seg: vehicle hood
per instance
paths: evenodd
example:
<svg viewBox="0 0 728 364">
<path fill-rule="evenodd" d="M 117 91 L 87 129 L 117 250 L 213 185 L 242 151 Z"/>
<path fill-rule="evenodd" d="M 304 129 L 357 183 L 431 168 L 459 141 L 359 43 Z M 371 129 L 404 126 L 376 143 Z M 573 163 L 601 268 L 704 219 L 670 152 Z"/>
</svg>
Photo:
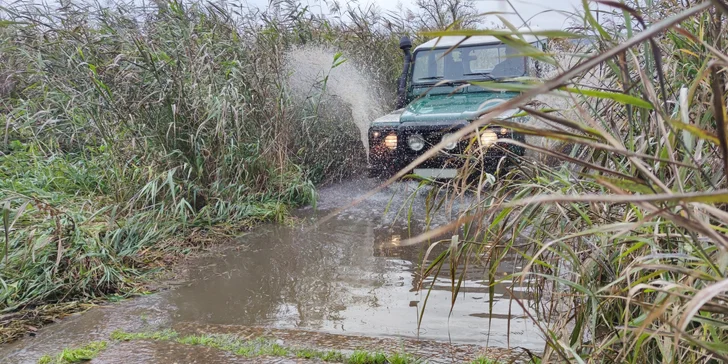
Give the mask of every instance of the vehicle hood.
<svg viewBox="0 0 728 364">
<path fill-rule="evenodd" d="M 478 92 L 474 93 L 446 94 L 433 94 L 427 95 L 410 103 L 402 112 L 400 116 L 400 122 L 454 121 L 471 120 L 475 120 L 484 111 L 510 99 L 517 95 L 517 93 L 485 92 Z"/>
</svg>

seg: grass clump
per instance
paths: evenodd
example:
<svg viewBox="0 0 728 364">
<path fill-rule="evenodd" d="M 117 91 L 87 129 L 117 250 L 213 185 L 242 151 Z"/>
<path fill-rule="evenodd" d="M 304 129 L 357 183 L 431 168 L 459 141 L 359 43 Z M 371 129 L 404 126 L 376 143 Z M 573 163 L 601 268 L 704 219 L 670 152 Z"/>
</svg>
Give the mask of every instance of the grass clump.
<svg viewBox="0 0 728 364">
<path fill-rule="evenodd" d="M 244 357 L 259 357 L 263 356 L 278 357 L 288 357 L 338 363 L 357 364 L 411 364 L 422 363 L 423 361 L 405 353 L 397 353 L 390 355 L 365 351 L 356 351 L 349 355 L 335 350 L 326 351 L 308 348 L 292 348 L 281 345 L 271 340 L 262 337 L 254 339 L 242 339 L 235 335 L 223 334 L 206 334 L 182 336 L 171 330 L 166 330 L 155 332 L 128 333 L 121 331 L 116 331 L 111 335 L 111 339 L 121 341 L 141 340 L 170 341 L 185 345 L 203 346 L 225 351 Z"/>
<path fill-rule="evenodd" d="M 38 364 L 60 364 L 77 363 L 89 361 L 98 356 L 102 351 L 106 349 L 107 343 L 103 341 L 96 341 L 98 342 L 93 342 L 78 348 L 67 348 L 55 357 L 45 355 L 39 359 Z"/>
<path fill-rule="evenodd" d="M 323 353 L 319 351 L 311 349 L 307 349 L 305 348 L 303 349 L 295 350 L 294 354 L 296 358 L 307 359 L 315 359 L 320 357 Z"/>
<path fill-rule="evenodd" d="M 387 356 L 387 363 L 392 364 L 415 364 L 424 363 L 424 361 L 413 356 L 405 353 L 396 353 L 391 355 Z"/>
<path fill-rule="evenodd" d="M 338 351 L 331 350 L 323 353 L 318 357 L 322 360 L 326 362 L 343 362 L 345 359 L 345 355 L 342 353 Z"/>
<path fill-rule="evenodd" d="M 205 334 L 181 336 L 173 330 L 164 330 L 153 332 L 129 333 L 122 331 L 116 331 L 111 335 L 111 339 L 121 341 L 143 340 L 164 341 L 172 341 L 184 345 L 199 346 L 203 346 L 225 351 L 241 356 L 250 357 L 266 356 L 283 357 L 291 356 L 294 352 L 290 349 L 278 344 L 273 341 L 260 338 L 249 340 L 243 340 L 238 337 L 233 335 L 215 334 Z M 323 357 L 326 353 L 313 350 L 302 350 L 299 352 L 318 357 Z M 299 351 L 294 354 L 298 355 Z"/>
<path fill-rule="evenodd" d="M 388 363 L 387 357 L 382 353 L 373 353 L 366 351 L 354 351 L 345 361 L 346 364 L 384 364 Z"/>
<path fill-rule="evenodd" d="M 472 364 L 498 364 L 499 362 L 494 360 L 483 357 L 479 357 L 481 358 L 477 358 L 471 362 L 469 363 Z"/>
<path fill-rule="evenodd" d="M 121 341 L 144 340 L 167 341 L 175 339 L 179 336 L 175 331 L 171 330 L 165 330 L 161 331 L 149 332 L 130 333 L 120 330 L 115 330 L 110 337 L 112 340 Z"/>
</svg>

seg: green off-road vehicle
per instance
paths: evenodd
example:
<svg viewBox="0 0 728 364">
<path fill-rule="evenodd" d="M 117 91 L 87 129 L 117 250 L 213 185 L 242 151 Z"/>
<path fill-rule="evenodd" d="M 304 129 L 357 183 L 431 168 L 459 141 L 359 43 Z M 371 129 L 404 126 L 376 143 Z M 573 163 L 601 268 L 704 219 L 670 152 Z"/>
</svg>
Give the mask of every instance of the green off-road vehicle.
<svg viewBox="0 0 728 364">
<path fill-rule="evenodd" d="M 390 177 L 455 131 L 467 125 L 489 109 L 517 95 L 513 92 L 493 91 L 470 83 L 476 81 L 493 81 L 504 82 L 510 79 L 532 75 L 538 66 L 515 49 L 490 36 L 474 36 L 466 39 L 458 36 L 447 36 L 431 40 L 417 47 L 411 52 L 412 44 L 408 37 L 401 38 L 400 47 L 404 53 L 404 69 L 399 81 L 397 110 L 373 121 L 368 131 L 369 147 L 369 176 Z M 476 135 L 449 144 L 436 155 L 409 172 L 428 178 L 454 178 L 463 164 L 463 151 L 476 140 L 486 151 L 478 156 L 479 167 L 491 172 L 503 157 L 523 155 L 524 149 L 511 144 L 498 143 L 498 139 L 507 138 L 523 141 L 523 136 L 505 128 L 492 126 Z M 538 48 L 542 48 L 537 38 L 526 36 L 525 40 Z M 515 121 L 524 121 L 517 118 L 511 118 L 518 110 L 513 110 L 500 116 Z"/>
</svg>

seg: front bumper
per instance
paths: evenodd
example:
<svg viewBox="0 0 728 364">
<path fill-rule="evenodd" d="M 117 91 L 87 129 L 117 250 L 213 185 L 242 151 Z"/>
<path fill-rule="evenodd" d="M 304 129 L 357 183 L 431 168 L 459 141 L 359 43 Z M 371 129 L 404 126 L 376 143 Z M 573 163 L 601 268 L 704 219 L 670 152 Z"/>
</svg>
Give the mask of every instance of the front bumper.
<svg viewBox="0 0 728 364">
<path fill-rule="evenodd" d="M 404 168 L 423 154 L 432 147 L 442 141 L 444 135 L 455 132 L 467 124 L 463 123 L 455 125 L 450 124 L 444 125 L 431 124 L 421 125 L 408 125 L 404 127 L 371 128 L 369 132 L 369 172 L 370 176 L 383 175 L 392 175 Z M 441 150 L 434 156 L 418 165 L 418 169 L 438 170 L 443 169 L 460 169 L 465 163 L 466 159 L 470 159 L 470 163 L 480 163 L 485 170 L 494 169 L 503 157 L 509 155 L 523 155 L 523 149 L 512 144 L 498 143 L 488 148 L 484 153 L 466 153 L 469 145 L 474 150 L 479 148 L 477 141 L 473 142 L 469 137 L 458 142 L 456 147 L 451 150 Z M 522 140 L 523 136 L 509 130 L 498 127 L 491 127 L 486 130 L 495 132 L 499 139 L 509 139 Z M 414 134 L 420 134 L 425 139 L 425 147 L 419 151 L 412 150 L 407 143 L 407 138 Z M 395 148 L 389 148 L 384 141 L 387 135 L 397 135 L 397 143 Z M 426 173 L 438 173 L 433 170 Z"/>
</svg>

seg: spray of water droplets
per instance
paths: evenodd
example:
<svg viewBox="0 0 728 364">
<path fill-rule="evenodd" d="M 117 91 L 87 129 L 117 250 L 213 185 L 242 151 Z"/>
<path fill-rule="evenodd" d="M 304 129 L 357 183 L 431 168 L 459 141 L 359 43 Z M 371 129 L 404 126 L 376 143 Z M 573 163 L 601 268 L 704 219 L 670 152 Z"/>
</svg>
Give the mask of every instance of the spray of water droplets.
<svg viewBox="0 0 728 364">
<path fill-rule="evenodd" d="M 334 50 L 318 46 L 308 46 L 293 49 L 287 53 L 286 61 L 289 77 L 289 86 L 293 93 L 299 96 L 310 97 L 316 94 L 322 94 L 322 97 L 330 100 L 334 99 L 344 103 L 351 111 L 351 117 L 360 131 L 361 140 L 368 153 L 368 140 L 367 133 L 370 122 L 381 115 L 385 110 L 385 103 L 378 95 L 377 86 L 367 74 L 352 61 L 348 60 L 333 68 L 336 53 Z"/>
</svg>

